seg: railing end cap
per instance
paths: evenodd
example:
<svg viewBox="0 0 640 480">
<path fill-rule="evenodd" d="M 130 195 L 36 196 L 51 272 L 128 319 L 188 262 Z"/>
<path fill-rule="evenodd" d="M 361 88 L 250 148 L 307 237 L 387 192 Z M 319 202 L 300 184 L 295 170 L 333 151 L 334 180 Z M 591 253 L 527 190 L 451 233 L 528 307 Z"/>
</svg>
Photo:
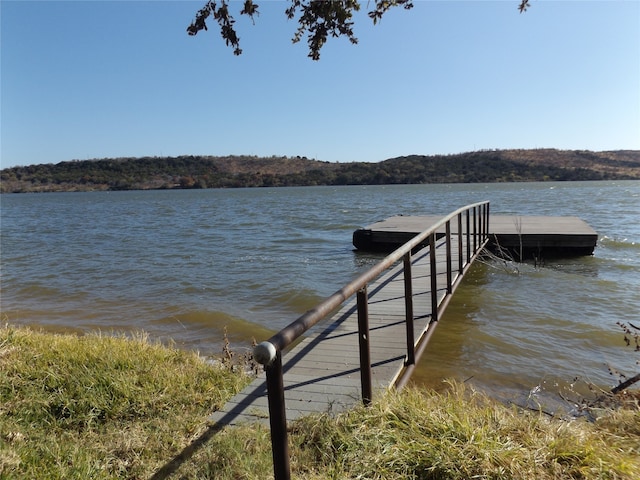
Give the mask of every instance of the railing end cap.
<svg viewBox="0 0 640 480">
<path fill-rule="evenodd" d="M 271 364 L 275 360 L 277 352 L 275 346 L 270 342 L 264 341 L 254 347 L 253 354 L 255 360 L 259 363 L 266 366 Z"/>
</svg>

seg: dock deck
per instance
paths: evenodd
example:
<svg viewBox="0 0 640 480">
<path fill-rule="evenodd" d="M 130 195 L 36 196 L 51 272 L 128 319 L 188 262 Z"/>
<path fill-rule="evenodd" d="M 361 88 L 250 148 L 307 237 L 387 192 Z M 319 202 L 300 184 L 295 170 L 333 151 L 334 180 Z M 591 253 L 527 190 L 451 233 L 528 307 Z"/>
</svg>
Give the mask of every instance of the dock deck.
<svg viewBox="0 0 640 480">
<path fill-rule="evenodd" d="M 357 306 L 354 298 L 329 319 L 310 330 L 307 336 L 283 356 L 284 383 L 286 406 L 287 421 L 315 412 L 337 413 L 353 406 L 362 401 L 358 336 Z M 369 298 L 368 306 L 370 333 L 370 349 L 374 392 L 391 387 L 405 367 L 407 347 L 403 268 L 401 263 L 368 286 Z M 250 422 L 268 423 L 268 402 L 265 378 L 263 373 L 220 411 L 214 413 L 211 420 L 221 426 Z M 429 248 L 418 251 L 412 258 L 413 321 L 416 340 L 428 335 L 438 322 L 433 322 L 430 273 L 431 266 Z M 446 306 L 444 301 L 447 291 L 447 258 L 443 240 L 439 240 L 436 249 L 436 279 L 439 311 Z M 459 243 L 452 242 L 452 257 L 458 259 Z M 460 272 L 456 267 L 451 281 L 456 284 L 460 279 Z M 462 250 L 466 251 L 466 236 L 463 235 Z"/>
<path fill-rule="evenodd" d="M 580 256 L 593 254 L 599 235 L 585 222 L 577 217 L 495 215 L 491 214 L 489 226 L 489 243 L 488 248 L 495 251 L 499 248 L 505 249 L 519 256 L 521 246 L 523 258 L 534 256 Z M 355 231 L 353 235 L 353 244 L 357 249 L 372 251 L 392 251 L 438 221 L 441 216 L 394 216 Z"/>
</svg>

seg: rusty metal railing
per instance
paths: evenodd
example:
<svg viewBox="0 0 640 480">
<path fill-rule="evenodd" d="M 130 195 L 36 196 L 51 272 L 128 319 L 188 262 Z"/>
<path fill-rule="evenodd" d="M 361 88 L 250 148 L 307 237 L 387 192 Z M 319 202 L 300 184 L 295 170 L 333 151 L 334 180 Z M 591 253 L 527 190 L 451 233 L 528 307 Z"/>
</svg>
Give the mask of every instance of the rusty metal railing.
<svg viewBox="0 0 640 480">
<path fill-rule="evenodd" d="M 371 402 L 373 394 L 369 339 L 367 285 L 402 260 L 404 274 L 407 353 L 403 374 L 398 377 L 395 384 L 397 388 L 402 388 L 411 374 L 437 324 L 439 310 L 446 306 L 465 270 L 488 240 L 489 218 L 489 202 L 479 202 L 461 208 L 451 213 L 394 251 L 373 267 L 323 301 L 254 349 L 254 359 L 265 367 L 275 480 L 290 480 L 290 470 L 284 390 L 282 357 L 283 351 L 308 330 L 323 320 L 354 295 L 357 296 L 362 401 L 366 404 Z M 413 252 L 427 244 L 429 249 L 431 293 L 431 319 L 428 327 L 416 343 L 413 328 L 414 321 L 411 264 Z M 438 302 L 436 271 L 436 232 L 445 227 L 444 244 L 446 249 L 447 283 L 445 296 Z M 456 282 L 452 282 L 453 274 L 452 243 L 451 223 L 454 219 L 457 224 L 458 275 Z M 463 249 L 463 236 L 466 236 L 466 253 Z"/>
</svg>

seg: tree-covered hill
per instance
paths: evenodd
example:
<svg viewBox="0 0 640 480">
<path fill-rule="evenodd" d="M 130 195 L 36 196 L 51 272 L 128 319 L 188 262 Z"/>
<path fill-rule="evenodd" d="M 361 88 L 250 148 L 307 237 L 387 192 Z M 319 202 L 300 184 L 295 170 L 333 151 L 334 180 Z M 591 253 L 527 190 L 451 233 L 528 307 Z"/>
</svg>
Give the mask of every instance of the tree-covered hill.
<svg viewBox="0 0 640 480">
<path fill-rule="evenodd" d="M 228 156 L 224 157 L 198 156 L 126 158 L 75 161 L 8 168 L 0 171 L 0 189 L 1 193 L 155 189 L 216 188 L 279 186 L 449 183 L 631 179 L 640 179 L 640 151 L 616 151 L 602 152 L 537 149 L 533 150 L 489 150 L 451 155 L 414 155 L 395 158 L 375 163 L 358 162 L 348 163 L 331 163 L 299 157 L 282 157 Z"/>
</svg>

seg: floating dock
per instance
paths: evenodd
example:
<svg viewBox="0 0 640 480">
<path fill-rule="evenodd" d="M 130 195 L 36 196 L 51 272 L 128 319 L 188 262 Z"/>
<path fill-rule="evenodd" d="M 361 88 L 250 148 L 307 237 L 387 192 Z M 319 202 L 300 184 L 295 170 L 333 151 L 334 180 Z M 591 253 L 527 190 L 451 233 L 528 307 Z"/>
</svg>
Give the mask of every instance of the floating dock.
<svg viewBox="0 0 640 480">
<path fill-rule="evenodd" d="M 495 253 L 506 250 L 516 259 L 583 256 L 593 254 L 599 235 L 585 222 L 577 217 L 495 215 L 491 213 L 489 225 L 489 249 Z M 390 252 L 440 220 L 442 216 L 394 216 L 353 232 L 353 244 L 358 250 L 369 251 Z M 438 234 L 445 234 L 444 230 Z"/>
</svg>

